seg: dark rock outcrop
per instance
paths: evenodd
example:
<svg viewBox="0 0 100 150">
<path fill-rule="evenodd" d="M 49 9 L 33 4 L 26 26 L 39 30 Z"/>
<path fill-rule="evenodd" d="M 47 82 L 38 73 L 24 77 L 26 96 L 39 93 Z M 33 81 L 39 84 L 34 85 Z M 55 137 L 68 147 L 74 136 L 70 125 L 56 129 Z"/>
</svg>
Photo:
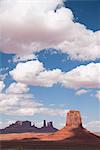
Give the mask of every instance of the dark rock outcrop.
<svg viewBox="0 0 100 150">
<path fill-rule="evenodd" d="M 14 123 L 3 129 L 0 129 L 0 133 L 4 134 L 9 133 L 22 133 L 31 132 L 44 133 L 55 132 L 59 129 L 57 129 L 53 127 L 53 123 L 51 122 L 47 122 L 47 123 L 46 125 L 46 120 L 44 120 L 43 125 L 41 128 L 36 127 L 35 125 L 31 125 L 31 122 L 29 121 L 17 121 Z"/>
</svg>

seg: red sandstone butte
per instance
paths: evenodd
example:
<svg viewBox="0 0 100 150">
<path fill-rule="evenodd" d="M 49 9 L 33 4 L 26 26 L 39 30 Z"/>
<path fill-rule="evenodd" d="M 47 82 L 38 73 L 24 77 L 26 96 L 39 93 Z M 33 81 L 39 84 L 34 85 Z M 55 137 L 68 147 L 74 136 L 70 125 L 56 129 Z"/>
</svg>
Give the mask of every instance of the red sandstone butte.
<svg viewBox="0 0 100 150">
<path fill-rule="evenodd" d="M 67 113 L 66 126 L 69 127 L 74 128 L 78 128 L 82 127 L 82 121 L 80 113 L 80 111 L 71 110 L 68 112 Z"/>
<path fill-rule="evenodd" d="M 89 143 L 99 142 L 100 138 L 92 133 L 91 133 L 84 128 L 83 129 L 82 123 L 82 119 L 79 111 L 75 110 L 69 110 L 71 111 L 67 112 L 67 116 L 66 123 L 65 127 L 60 130 L 56 132 L 43 137 L 42 138 L 41 140 L 54 141 L 61 140 L 67 142 L 83 142 L 87 143 L 91 142 Z"/>
</svg>

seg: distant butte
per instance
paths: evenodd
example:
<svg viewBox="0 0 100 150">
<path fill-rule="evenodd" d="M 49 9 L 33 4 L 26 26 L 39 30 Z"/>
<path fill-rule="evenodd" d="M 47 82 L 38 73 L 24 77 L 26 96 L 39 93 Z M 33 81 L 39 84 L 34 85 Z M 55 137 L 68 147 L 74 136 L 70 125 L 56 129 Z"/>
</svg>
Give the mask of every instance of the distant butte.
<svg viewBox="0 0 100 150">
<path fill-rule="evenodd" d="M 36 127 L 35 125 L 31 125 L 31 122 L 29 121 L 17 121 L 14 123 L 3 129 L 0 129 L 0 133 L 2 134 L 15 133 L 24 133 L 29 132 L 44 133 L 48 133 L 55 132 L 59 129 L 54 128 L 53 126 L 53 122 L 47 122 L 47 124 L 45 119 L 43 122 L 43 126 L 40 128 Z"/>
</svg>

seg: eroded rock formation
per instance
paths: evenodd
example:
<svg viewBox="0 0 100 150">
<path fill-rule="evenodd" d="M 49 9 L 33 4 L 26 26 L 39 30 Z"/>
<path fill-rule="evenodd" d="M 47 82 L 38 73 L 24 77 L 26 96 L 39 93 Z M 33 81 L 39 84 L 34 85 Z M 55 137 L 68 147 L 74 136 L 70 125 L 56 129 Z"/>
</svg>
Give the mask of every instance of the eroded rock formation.
<svg viewBox="0 0 100 150">
<path fill-rule="evenodd" d="M 47 141 L 59 141 L 57 140 L 67 141 L 67 139 L 69 143 L 69 141 L 80 142 L 78 141 L 83 142 L 88 142 L 86 141 L 90 142 L 99 141 L 99 138 L 97 137 L 92 133 L 91 133 L 85 129 L 82 125 L 82 119 L 79 111 L 75 110 L 71 110 L 67 112 L 66 121 L 65 127 L 58 131 L 52 134 L 47 135 L 43 137 L 42 136 L 42 140 Z"/>
<path fill-rule="evenodd" d="M 19 140 L 26 139 L 34 139 L 38 141 L 38 140 L 45 141 L 61 141 L 65 143 L 69 142 L 78 143 L 84 143 L 86 144 L 93 143 L 97 142 L 98 144 L 100 141 L 100 137 L 97 136 L 92 133 L 91 133 L 83 127 L 82 126 L 82 121 L 81 116 L 79 111 L 75 110 L 71 110 L 67 113 L 67 117 L 65 127 L 60 130 L 55 129 L 52 122 L 46 122 L 44 119 L 43 126 L 40 128 L 35 127 L 35 125 L 31 126 L 31 123 L 28 121 L 22 122 L 18 121 L 14 124 L 11 125 L 3 130 L 2 129 L 3 134 L 4 132 L 9 133 L 10 130 L 10 133 L 14 131 L 15 133 L 15 128 L 17 133 L 22 133 L 22 130 L 23 131 L 28 132 L 30 133 L 25 133 L 18 135 L 20 134 L 6 134 L 0 135 L 1 136 L 1 140 L 4 139 L 6 140 L 11 139 L 11 140 L 16 139 L 21 139 Z M 34 133 L 34 131 L 37 131 L 37 129 L 39 133 Z M 46 134 L 43 133 L 46 132 Z M 48 133 L 51 132 L 53 133 Z M 19 132 L 20 130 L 21 132 Z M 24 127 L 26 128 L 23 128 Z M 58 132 L 55 132 L 56 131 Z"/>
<path fill-rule="evenodd" d="M 78 128 L 82 127 L 82 121 L 80 113 L 80 111 L 72 110 L 71 110 L 68 112 L 67 113 L 66 126 L 73 128 Z"/>
<path fill-rule="evenodd" d="M 47 133 L 51 132 L 49 133 L 55 132 L 59 129 L 54 128 L 53 126 L 53 122 L 46 122 L 46 120 L 43 121 L 43 126 L 40 128 L 36 127 L 35 125 L 31 125 L 31 122 L 29 121 L 17 121 L 14 123 L 3 129 L 0 129 L 0 133 L 6 134 L 7 133 L 21 133 L 32 132 L 43 133 Z"/>
</svg>

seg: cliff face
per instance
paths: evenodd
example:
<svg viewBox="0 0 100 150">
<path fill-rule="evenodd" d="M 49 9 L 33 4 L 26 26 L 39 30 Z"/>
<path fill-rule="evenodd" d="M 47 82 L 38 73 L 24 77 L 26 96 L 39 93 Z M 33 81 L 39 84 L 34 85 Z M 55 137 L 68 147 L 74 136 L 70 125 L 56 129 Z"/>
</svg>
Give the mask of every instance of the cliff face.
<svg viewBox="0 0 100 150">
<path fill-rule="evenodd" d="M 82 121 L 81 116 L 79 111 L 73 110 L 71 110 L 67 113 L 66 126 L 73 128 L 78 128 L 82 127 Z"/>
</svg>

